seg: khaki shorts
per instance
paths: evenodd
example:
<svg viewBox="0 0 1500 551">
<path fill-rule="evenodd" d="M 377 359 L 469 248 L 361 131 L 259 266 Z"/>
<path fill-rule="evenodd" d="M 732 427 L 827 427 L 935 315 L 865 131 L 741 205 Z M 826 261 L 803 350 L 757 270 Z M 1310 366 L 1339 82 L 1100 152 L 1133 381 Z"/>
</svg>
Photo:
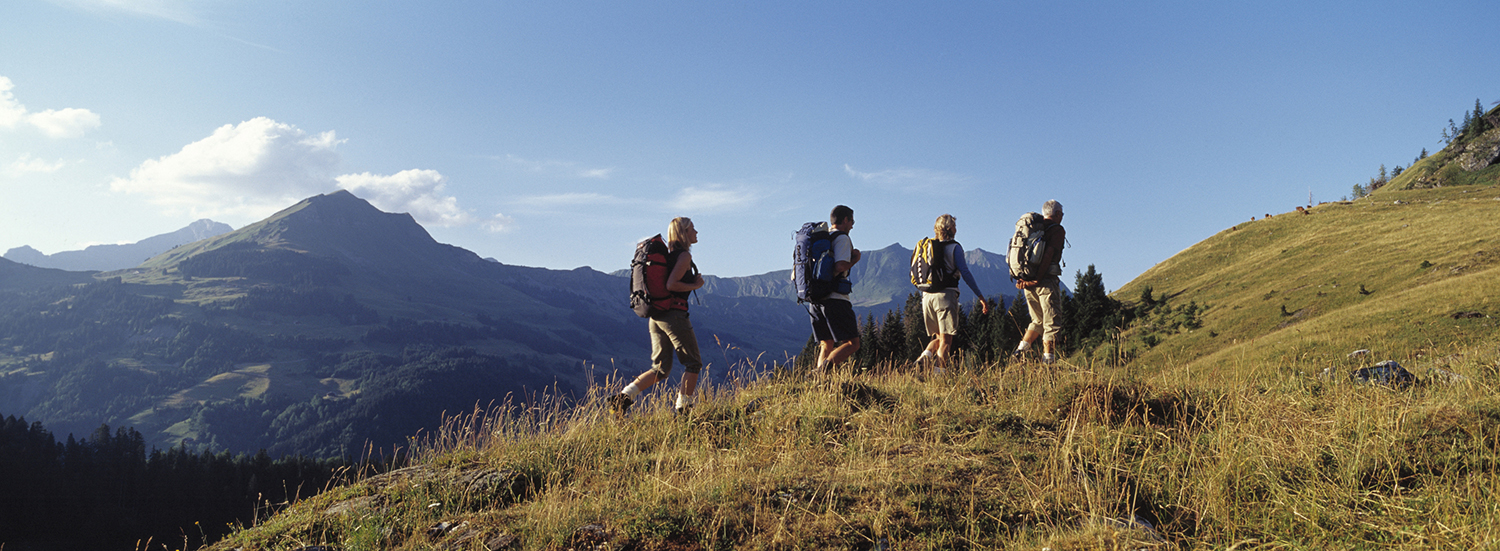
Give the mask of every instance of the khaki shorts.
<svg viewBox="0 0 1500 551">
<path fill-rule="evenodd" d="M 922 293 L 922 309 L 925 328 L 929 336 L 946 335 L 956 335 L 959 324 L 959 298 L 960 294 L 958 289 L 948 289 L 941 292 L 933 293 L 926 292 Z"/>
</svg>

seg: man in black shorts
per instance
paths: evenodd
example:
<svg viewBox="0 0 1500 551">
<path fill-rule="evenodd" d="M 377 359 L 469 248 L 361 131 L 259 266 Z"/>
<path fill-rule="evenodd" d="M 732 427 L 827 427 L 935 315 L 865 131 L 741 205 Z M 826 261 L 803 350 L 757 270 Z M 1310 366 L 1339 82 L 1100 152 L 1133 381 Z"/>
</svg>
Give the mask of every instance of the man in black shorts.
<svg viewBox="0 0 1500 551">
<path fill-rule="evenodd" d="M 820 345 L 816 369 L 820 372 L 848 359 L 860 348 L 858 322 L 848 295 L 834 292 L 823 300 L 807 304 L 814 335 Z M 853 210 L 849 207 L 840 204 L 831 211 L 830 224 L 836 234 L 832 241 L 832 253 L 835 264 L 836 279 L 848 279 L 849 272 L 860 259 L 860 251 L 854 248 L 848 234 L 854 224 Z"/>
</svg>

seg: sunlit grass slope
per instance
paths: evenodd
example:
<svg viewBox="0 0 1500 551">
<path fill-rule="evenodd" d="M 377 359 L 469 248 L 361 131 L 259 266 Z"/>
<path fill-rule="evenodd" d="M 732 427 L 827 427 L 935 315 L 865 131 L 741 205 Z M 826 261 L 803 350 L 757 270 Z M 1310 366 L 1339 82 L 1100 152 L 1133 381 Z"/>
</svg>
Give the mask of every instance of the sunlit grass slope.
<svg viewBox="0 0 1500 551">
<path fill-rule="evenodd" d="M 992 371 L 971 365 L 938 377 L 899 373 L 812 377 L 784 376 L 708 392 L 691 417 L 676 416 L 659 396 L 619 420 L 604 407 L 601 393 L 578 408 L 539 407 L 455 418 L 438 434 L 418 439 L 410 468 L 354 481 L 292 506 L 213 546 L 215 550 L 289 550 L 321 545 L 344 549 L 643 549 L 1174 549 L 1485 548 L 1500 528 L 1500 506 L 1491 498 L 1500 487 L 1500 401 L 1492 395 L 1498 358 L 1491 340 L 1451 367 L 1472 376 L 1462 383 L 1399 391 L 1296 375 L 1244 386 L 1204 387 L 1174 371 L 1142 379 L 1063 366 L 1053 377 L 1034 367 Z"/>
<path fill-rule="evenodd" d="M 1248 377 L 1263 377 L 1279 371 L 1338 366 L 1351 351 L 1368 348 L 1378 358 L 1403 360 L 1442 357 L 1494 336 L 1500 296 L 1500 190 L 1493 186 L 1468 186 L 1411 191 L 1383 190 L 1359 201 L 1318 205 L 1303 214 L 1295 211 L 1229 228 L 1158 264 L 1116 292 L 1116 299 L 1135 301 L 1147 286 L 1177 305 L 1191 301 L 1208 306 L 1201 328 L 1171 336 L 1134 362 L 1143 369 L 1187 369 L 1206 375 L 1228 369 L 1230 365 L 1255 365 Z"/>
</svg>

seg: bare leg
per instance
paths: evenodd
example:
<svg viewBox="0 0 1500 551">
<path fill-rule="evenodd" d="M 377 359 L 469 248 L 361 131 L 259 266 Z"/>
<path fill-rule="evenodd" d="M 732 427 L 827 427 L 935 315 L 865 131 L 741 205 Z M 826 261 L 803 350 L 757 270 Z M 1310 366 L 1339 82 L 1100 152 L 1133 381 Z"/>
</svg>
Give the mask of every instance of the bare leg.
<svg viewBox="0 0 1500 551">
<path fill-rule="evenodd" d="M 850 340 L 840 343 L 829 353 L 827 361 L 825 365 L 835 365 L 844 361 L 849 358 L 861 348 L 860 339 L 857 337 Z"/>
<path fill-rule="evenodd" d="M 937 368 L 941 370 L 946 368 L 947 357 L 951 347 L 954 335 L 939 334 L 936 338 L 937 345 L 935 353 L 937 357 Z"/>
<path fill-rule="evenodd" d="M 656 371 L 648 370 L 637 377 L 632 384 L 636 385 L 636 388 L 643 391 L 658 382 L 660 378 Z"/>
<path fill-rule="evenodd" d="M 816 364 L 816 371 L 822 372 L 828 365 L 831 353 L 835 346 L 835 341 L 819 341 L 819 353 Z"/>
</svg>

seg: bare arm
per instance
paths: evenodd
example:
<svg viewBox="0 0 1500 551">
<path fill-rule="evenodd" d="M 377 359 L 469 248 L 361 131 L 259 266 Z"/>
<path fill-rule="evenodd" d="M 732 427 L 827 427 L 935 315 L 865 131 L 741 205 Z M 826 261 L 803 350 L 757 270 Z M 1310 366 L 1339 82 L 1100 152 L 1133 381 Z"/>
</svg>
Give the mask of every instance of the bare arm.
<svg viewBox="0 0 1500 551">
<path fill-rule="evenodd" d="M 667 286 L 668 291 L 677 292 L 688 292 L 696 290 L 704 285 L 704 280 L 701 275 L 698 275 L 693 283 L 686 283 L 681 281 L 687 273 L 692 264 L 691 253 L 685 251 L 680 254 L 669 275 Z"/>
<path fill-rule="evenodd" d="M 839 261 L 835 263 L 835 273 L 847 273 L 854 265 L 858 263 L 861 257 L 860 251 L 857 249 L 851 249 L 851 261 Z"/>
</svg>

